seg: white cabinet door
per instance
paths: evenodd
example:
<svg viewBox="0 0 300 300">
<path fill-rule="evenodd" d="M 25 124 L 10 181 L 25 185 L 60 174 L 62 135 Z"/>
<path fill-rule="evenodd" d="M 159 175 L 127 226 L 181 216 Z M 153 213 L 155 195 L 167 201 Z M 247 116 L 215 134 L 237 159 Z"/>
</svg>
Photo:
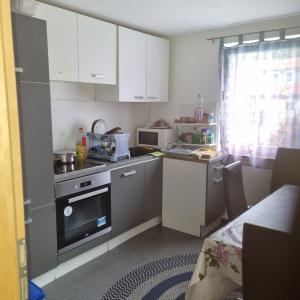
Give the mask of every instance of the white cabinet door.
<svg viewBox="0 0 300 300">
<path fill-rule="evenodd" d="M 147 45 L 146 38 L 146 34 L 134 30 L 126 29 L 128 28 L 119 27 L 119 101 L 130 102 L 146 102 L 146 66 L 147 62 L 146 55 Z"/>
<path fill-rule="evenodd" d="M 168 90 L 169 68 L 169 41 L 155 36 L 147 35 L 147 101 L 152 102 L 168 102 Z"/>
<path fill-rule="evenodd" d="M 78 65 L 77 42 L 77 14 L 69 11 L 45 4 L 39 3 L 36 10 L 35 17 L 45 20 L 47 23 L 48 51 L 49 61 L 49 70 L 50 80 L 74 81 L 78 81 Z"/>
<path fill-rule="evenodd" d="M 175 159 L 163 158 L 163 193 L 162 216 L 162 225 L 166 227 L 197 236 L 201 236 L 201 226 L 206 224 L 205 223 L 206 199 L 207 165 L 206 163 L 202 163 L 186 161 Z"/>
<path fill-rule="evenodd" d="M 82 15 L 78 15 L 78 38 L 79 72 L 79 82 L 109 84 L 114 85 L 116 83 L 117 39 L 117 26 L 103 21 Z"/>
</svg>

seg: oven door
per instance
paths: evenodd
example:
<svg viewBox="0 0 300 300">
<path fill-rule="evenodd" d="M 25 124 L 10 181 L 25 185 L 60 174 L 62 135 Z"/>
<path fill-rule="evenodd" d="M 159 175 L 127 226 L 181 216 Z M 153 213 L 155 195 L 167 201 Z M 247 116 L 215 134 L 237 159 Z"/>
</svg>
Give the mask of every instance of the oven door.
<svg viewBox="0 0 300 300">
<path fill-rule="evenodd" d="M 102 235 L 111 231 L 111 215 L 110 192 L 110 184 L 108 184 L 97 188 L 91 189 L 86 191 L 57 199 L 56 202 L 57 230 L 58 253 L 60 254 L 85 243 Z"/>
</svg>

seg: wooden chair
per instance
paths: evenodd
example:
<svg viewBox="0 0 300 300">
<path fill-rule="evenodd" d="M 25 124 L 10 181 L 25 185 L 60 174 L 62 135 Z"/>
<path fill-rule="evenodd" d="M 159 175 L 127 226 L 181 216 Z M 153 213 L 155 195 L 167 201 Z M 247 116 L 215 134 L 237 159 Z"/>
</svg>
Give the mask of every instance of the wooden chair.
<svg viewBox="0 0 300 300">
<path fill-rule="evenodd" d="M 243 281 L 242 291 L 239 289 L 224 297 L 225 300 L 248 300 L 299 299 L 299 297 L 294 297 L 298 289 L 297 281 L 295 281 L 295 275 L 297 276 L 298 271 L 295 266 L 295 256 L 297 256 L 297 250 L 294 246 L 291 234 L 255 225 L 245 223 L 243 227 L 242 269 L 242 283 Z"/>
<path fill-rule="evenodd" d="M 248 209 L 245 197 L 242 179 L 242 173 L 241 162 L 237 161 L 228 165 L 223 168 L 224 197 L 225 205 L 227 212 L 229 220 L 232 220 L 237 217 Z"/>
<path fill-rule="evenodd" d="M 271 192 L 273 192 L 284 185 L 287 184 L 300 186 L 300 148 L 283 148 L 279 147 L 276 154 L 272 175 L 271 184 Z"/>
<path fill-rule="evenodd" d="M 295 292 L 294 269 L 295 254 L 297 254 L 297 250 L 293 249 L 292 244 L 292 238 L 290 234 L 275 230 L 250 224 L 245 223 L 243 229 L 242 271 L 243 291 L 243 300 L 278 299 L 300 299 L 298 298 L 293 298 Z"/>
</svg>

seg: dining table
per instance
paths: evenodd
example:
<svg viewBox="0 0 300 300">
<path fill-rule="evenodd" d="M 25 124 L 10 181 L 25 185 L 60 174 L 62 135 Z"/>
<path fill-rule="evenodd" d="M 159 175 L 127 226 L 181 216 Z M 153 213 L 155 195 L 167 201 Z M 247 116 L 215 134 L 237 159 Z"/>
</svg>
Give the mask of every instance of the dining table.
<svg viewBox="0 0 300 300">
<path fill-rule="evenodd" d="M 221 299 L 232 292 L 242 287 L 242 269 L 243 227 L 245 223 L 251 224 L 287 233 L 292 233 L 294 229 L 294 222 L 299 211 L 300 199 L 300 186 L 285 185 L 274 192 L 239 216 L 211 235 L 204 239 L 203 245 L 196 264 L 185 298 L 187 300 L 217 300 Z"/>
</svg>

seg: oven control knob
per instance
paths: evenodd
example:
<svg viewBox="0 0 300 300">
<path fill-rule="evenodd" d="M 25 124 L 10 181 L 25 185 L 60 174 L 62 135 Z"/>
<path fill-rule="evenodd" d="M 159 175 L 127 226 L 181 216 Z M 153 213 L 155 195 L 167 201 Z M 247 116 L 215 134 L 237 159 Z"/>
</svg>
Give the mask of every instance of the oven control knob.
<svg viewBox="0 0 300 300">
<path fill-rule="evenodd" d="M 77 183 L 74 187 L 76 189 L 80 188 L 79 187 Z"/>
<path fill-rule="evenodd" d="M 64 216 L 68 217 L 72 214 L 73 210 L 71 206 L 67 206 L 66 208 L 65 206 L 64 212 Z"/>
</svg>

